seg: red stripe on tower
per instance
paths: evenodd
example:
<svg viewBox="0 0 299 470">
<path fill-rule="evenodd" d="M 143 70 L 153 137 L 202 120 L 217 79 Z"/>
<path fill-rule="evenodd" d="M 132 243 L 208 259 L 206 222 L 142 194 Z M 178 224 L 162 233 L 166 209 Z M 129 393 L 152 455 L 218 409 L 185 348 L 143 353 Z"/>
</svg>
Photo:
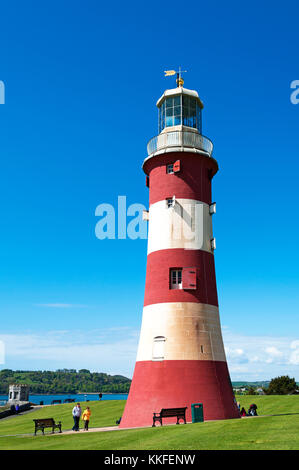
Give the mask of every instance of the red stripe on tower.
<svg viewBox="0 0 299 470">
<path fill-rule="evenodd" d="M 233 393 L 224 350 L 219 316 L 214 257 L 215 241 L 212 230 L 212 216 L 215 210 L 211 195 L 211 182 L 218 169 L 218 164 L 212 156 L 213 145 L 210 140 L 201 134 L 201 118 L 203 105 L 196 91 L 184 89 L 181 80 L 177 88 L 165 91 L 157 103 L 159 111 L 159 135 L 148 142 L 148 156 L 145 160 L 143 166 L 149 188 L 149 222 L 147 267 L 143 315 L 136 364 L 129 394 L 120 427 L 150 426 L 153 421 L 153 413 L 165 408 L 187 407 L 187 421 L 191 421 L 191 404 L 202 403 L 205 419 L 209 420 L 236 418 L 240 417 Z M 176 422 L 176 418 L 169 418 L 166 422 Z"/>
<path fill-rule="evenodd" d="M 166 302 L 196 302 L 218 306 L 214 259 L 213 254 L 200 250 L 168 249 L 154 252 L 148 255 L 147 260 L 147 266 L 145 290 L 144 305 Z M 170 270 L 177 268 L 182 268 L 182 281 L 179 289 L 171 288 Z M 186 270 L 191 267 L 194 268 L 192 274 L 196 286 L 186 287 Z M 190 273 L 187 277 L 192 277 Z"/>
</svg>

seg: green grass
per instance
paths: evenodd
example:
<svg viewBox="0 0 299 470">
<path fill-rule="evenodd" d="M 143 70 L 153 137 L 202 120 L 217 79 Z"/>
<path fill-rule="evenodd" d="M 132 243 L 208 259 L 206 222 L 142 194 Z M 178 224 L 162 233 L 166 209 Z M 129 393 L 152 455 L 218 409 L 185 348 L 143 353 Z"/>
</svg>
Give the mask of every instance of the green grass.
<svg viewBox="0 0 299 470">
<path fill-rule="evenodd" d="M 13 418 L 4 420 L 0 420 L 0 437 L 4 435 L 11 435 L 33 433 L 34 431 L 34 424 L 33 419 L 46 418 L 54 418 L 55 421 L 62 421 L 62 430 L 66 430 L 71 429 L 73 425 L 72 410 L 74 406 L 74 402 L 69 404 L 65 404 L 48 406 L 24 415 L 17 415 Z M 125 404 L 125 400 L 109 400 L 105 401 L 100 401 L 80 402 L 83 411 L 87 405 L 91 408 L 92 414 L 90 424 L 93 427 L 98 427 L 115 426 L 115 421 L 122 415 Z"/>
<path fill-rule="evenodd" d="M 63 429 L 70 429 L 72 425 L 71 410 L 74 404 L 59 405 L 43 409 L 27 415 L 20 416 L 0 422 L 0 449 L 54 449 L 85 450 L 89 449 L 118 450 L 231 450 L 299 450 L 299 396 L 240 396 L 235 398 L 247 409 L 252 401 L 257 404 L 260 417 L 199 423 L 176 426 L 171 426 L 93 433 L 84 433 L 65 435 L 26 436 L 4 437 L 9 434 L 29 433 L 33 431 L 33 418 L 44 417 L 52 417 L 63 422 Z M 114 401 L 88 402 L 93 412 L 90 427 L 114 426 L 116 420 L 122 413 L 126 401 Z"/>
</svg>

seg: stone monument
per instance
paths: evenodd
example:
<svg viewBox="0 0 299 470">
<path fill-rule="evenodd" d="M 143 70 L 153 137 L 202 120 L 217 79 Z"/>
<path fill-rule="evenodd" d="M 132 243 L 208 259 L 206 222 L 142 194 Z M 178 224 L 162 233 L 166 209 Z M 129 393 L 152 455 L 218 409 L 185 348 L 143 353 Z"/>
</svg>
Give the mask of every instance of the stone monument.
<svg viewBox="0 0 299 470">
<path fill-rule="evenodd" d="M 20 404 L 18 405 L 24 404 L 29 402 L 29 386 L 25 384 L 12 384 L 10 385 L 9 386 L 9 390 L 8 403 L 11 404 Z"/>
</svg>

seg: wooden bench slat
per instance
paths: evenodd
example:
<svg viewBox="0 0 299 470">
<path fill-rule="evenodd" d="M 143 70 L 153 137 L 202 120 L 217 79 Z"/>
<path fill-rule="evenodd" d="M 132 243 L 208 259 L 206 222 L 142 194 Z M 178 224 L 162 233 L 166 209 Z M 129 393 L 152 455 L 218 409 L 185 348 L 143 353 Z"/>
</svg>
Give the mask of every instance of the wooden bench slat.
<svg viewBox="0 0 299 470">
<path fill-rule="evenodd" d="M 34 421 L 38 424 L 42 424 L 46 425 L 50 424 L 51 425 L 55 424 L 55 421 L 52 419 L 35 419 Z"/>
</svg>

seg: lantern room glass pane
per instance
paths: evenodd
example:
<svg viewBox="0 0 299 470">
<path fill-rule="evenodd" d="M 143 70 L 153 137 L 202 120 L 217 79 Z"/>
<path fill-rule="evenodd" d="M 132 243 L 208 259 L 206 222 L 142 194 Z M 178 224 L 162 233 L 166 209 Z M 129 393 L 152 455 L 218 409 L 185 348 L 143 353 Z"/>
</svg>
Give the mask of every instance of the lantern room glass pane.
<svg viewBox="0 0 299 470">
<path fill-rule="evenodd" d="M 189 96 L 183 95 L 183 106 L 189 107 L 190 101 Z"/>
<path fill-rule="evenodd" d="M 169 127 L 174 125 L 174 119 L 172 115 L 171 117 L 167 116 L 166 119 L 166 127 Z"/>
<path fill-rule="evenodd" d="M 201 117 L 200 108 L 197 102 L 197 100 L 187 96 L 183 96 L 183 125 L 185 126 L 194 128 L 198 129 L 201 134 Z"/>
</svg>

